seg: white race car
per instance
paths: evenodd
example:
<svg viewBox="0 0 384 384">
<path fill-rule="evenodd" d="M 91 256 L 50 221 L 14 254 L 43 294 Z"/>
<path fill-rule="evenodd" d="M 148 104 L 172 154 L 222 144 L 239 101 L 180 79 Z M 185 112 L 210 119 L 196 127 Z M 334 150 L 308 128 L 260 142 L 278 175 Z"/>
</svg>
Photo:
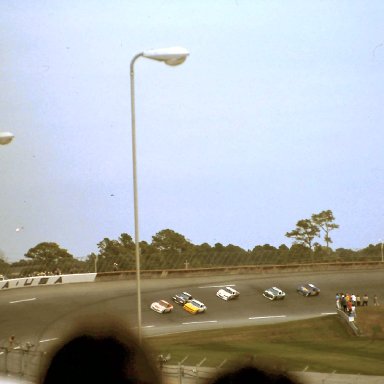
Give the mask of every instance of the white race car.
<svg viewBox="0 0 384 384">
<path fill-rule="evenodd" d="M 284 292 L 280 289 L 276 287 L 273 287 L 266 289 L 262 295 L 270 300 L 280 300 L 285 298 L 285 292 Z"/>
<path fill-rule="evenodd" d="M 216 295 L 220 298 L 226 301 L 237 298 L 240 294 L 240 293 L 231 287 L 226 286 L 218 291 L 217 291 Z"/>
<path fill-rule="evenodd" d="M 164 300 L 160 300 L 156 302 L 153 302 L 150 307 L 153 310 L 159 313 L 168 313 L 172 311 L 173 307 L 173 305 Z"/>
</svg>

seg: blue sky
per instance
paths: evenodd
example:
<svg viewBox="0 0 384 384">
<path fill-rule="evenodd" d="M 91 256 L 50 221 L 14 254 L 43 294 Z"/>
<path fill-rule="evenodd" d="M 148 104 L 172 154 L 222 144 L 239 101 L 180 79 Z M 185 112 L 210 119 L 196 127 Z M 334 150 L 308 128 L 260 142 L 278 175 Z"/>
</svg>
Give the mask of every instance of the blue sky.
<svg viewBox="0 0 384 384">
<path fill-rule="evenodd" d="M 132 178 L 129 65 L 134 55 L 147 49 L 182 45 L 190 51 L 190 58 L 182 65 L 174 68 L 142 57 L 135 64 L 140 224 L 141 239 L 149 241 L 156 232 L 170 227 L 195 243 L 233 244 L 249 249 L 261 244 L 291 244 L 285 233 L 293 229 L 297 221 L 330 208 L 341 228 L 333 232 L 334 247 L 361 248 L 384 239 L 384 136 L 383 127 L 384 3 L 380 1 L 192 1 L 20 1 L 2 0 L 0 4 L 0 131 L 12 131 L 16 138 L 10 145 L 0 147 L 0 248 L 8 261 L 18 260 L 32 247 L 43 241 L 56 242 L 79 259 L 97 250 L 97 243 L 105 237 L 116 239 L 122 232 L 134 233 Z"/>
</svg>

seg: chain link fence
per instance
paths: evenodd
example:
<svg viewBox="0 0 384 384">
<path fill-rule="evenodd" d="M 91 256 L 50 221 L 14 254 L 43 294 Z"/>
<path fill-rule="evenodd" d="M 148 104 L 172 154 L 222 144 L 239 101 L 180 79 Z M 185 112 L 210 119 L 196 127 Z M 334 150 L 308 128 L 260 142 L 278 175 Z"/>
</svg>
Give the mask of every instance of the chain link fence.
<svg viewBox="0 0 384 384">
<path fill-rule="evenodd" d="M 44 352 L 32 350 L 27 346 L 24 348 L 18 347 L 14 348 L 0 347 L 0 371 L 2 374 L 20 378 L 26 381 L 37 382 L 37 380 L 41 371 L 43 364 L 45 364 L 45 358 L 46 356 Z"/>
<path fill-rule="evenodd" d="M 370 244 L 367 248 L 356 250 L 340 248 L 334 250 L 328 247 L 317 245 L 311 249 L 300 244 L 273 246 L 268 244 L 257 245 L 250 249 L 244 249 L 236 245 L 231 244 L 225 245 L 218 243 L 211 245 L 207 243 L 199 244 L 194 244 L 182 235 L 170 230 L 164 230 L 155 235 L 150 243 L 145 241 L 140 241 L 140 261 L 142 270 L 156 270 L 208 268 L 244 266 L 276 265 L 313 263 L 377 262 L 384 262 L 384 249 L 382 244 Z M 54 243 L 41 243 L 29 251 L 24 258 L 16 262 L 10 263 L 0 257 L 0 279 L 5 276 L 9 278 L 28 277 L 40 275 L 124 271 L 136 270 L 135 244 L 130 235 L 122 234 L 118 239 L 105 239 L 98 244 L 98 252 L 82 257 L 74 257 Z M 52 251 L 52 244 L 55 246 Z"/>
</svg>

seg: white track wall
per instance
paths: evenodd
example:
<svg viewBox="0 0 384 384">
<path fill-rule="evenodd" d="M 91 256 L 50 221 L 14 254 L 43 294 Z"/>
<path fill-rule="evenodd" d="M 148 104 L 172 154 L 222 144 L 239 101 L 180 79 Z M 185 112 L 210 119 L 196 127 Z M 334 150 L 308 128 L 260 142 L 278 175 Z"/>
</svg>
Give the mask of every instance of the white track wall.
<svg viewBox="0 0 384 384">
<path fill-rule="evenodd" d="M 16 288 L 31 287 L 51 285 L 58 285 L 72 283 L 77 283 L 94 282 L 98 273 L 89 273 L 87 274 L 74 274 L 66 275 L 44 276 L 29 277 L 14 279 L 4 280 L 0 281 L 0 290 L 4 290 Z"/>
</svg>

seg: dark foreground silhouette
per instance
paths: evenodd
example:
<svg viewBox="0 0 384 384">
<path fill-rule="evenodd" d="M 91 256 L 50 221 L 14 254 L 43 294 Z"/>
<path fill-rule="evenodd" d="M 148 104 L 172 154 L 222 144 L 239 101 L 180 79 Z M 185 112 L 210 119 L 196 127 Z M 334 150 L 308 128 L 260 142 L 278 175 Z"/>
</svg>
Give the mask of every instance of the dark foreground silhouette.
<svg viewBox="0 0 384 384">
<path fill-rule="evenodd" d="M 73 334 L 67 336 L 58 348 L 51 352 L 51 357 L 48 364 L 43 370 L 40 383 L 43 384 L 161 384 L 161 376 L 148 350 L 140 344 L 137 340 L 128 330 L 117 323 L 104 324 L 80 326 Z M 212 380 L 212 384 L 251 384 L 255 383 L 278 384 L 292 384 L 296 383 L 284 374 L 271 373 L 265 370 L 257 368 L 251 364 L 247 366 L 237 367 Z"/>
<path fill-rule="evenodd" d="M 140 345 L 135 337 L 121 324 L 115 322 L 113 323 L 89 324 L 80 326 L 71 334 L 66 337 L 64 342 L 55 350 L 51 352 L 51 357 L 47 366 L 43 370 L 40 382 L 46 384 L 106 384 L 110 383 L 123 384 L 137 383 L 148 384 L 155 384 L 160 383 L 160 375 L 149 353 Z"/>
<path fill-rule="evenodd" d="M 297 382 L 286 375 L 281 373 L 275 373 L 255 367 L 251 365 L 238 367 L 229 372 L 226 373 L 213 380 L 211 384 L 251 384 L 255 383 L 268 384 L 293 384 Z"/>
</svg>

